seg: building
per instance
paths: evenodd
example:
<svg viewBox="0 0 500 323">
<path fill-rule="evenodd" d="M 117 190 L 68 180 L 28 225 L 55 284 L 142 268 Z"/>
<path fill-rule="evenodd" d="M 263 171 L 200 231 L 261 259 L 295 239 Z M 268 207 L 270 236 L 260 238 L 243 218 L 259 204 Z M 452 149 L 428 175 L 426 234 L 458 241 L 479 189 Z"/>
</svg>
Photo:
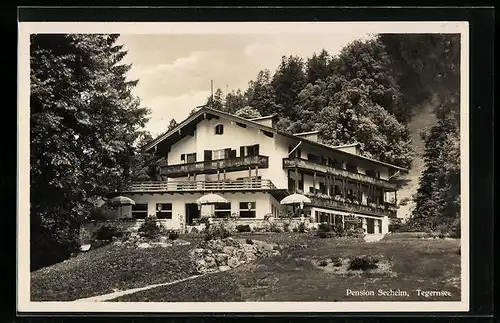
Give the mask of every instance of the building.
<svg viewBox="0 0 500 323">
<path fill-rule="evenodd" d="M 308 196 L 312 203 L 304 208 L 304 212 L 311 222 L 354 223 L 364 228 L 367 233 L 385 233 L 388 229 L 388 218 L 396 217 L 397 187 L 390 178 L 398 172 L 407 172 L 406 169 L 361 156 L 357 144 L 332 147 L 321 143 L 318 131 L 291 135 L 275 129 L 276 115 L 249 120 L 203 106 L 175 128 L 147 144 L 143 149 L 165 157 L 167 164 L 161 167 L 162 178 L 158 181 L 132 183 L 116 194 L 128 196 L 136 202 L 127 216 L 142 219 L 151 214 L 156 214 L 166 227 L 175 228 L 192 224 L 194 220 L 205 214 L 221 217 L 236 213 L 240 219 L 261 220 L 267 215 L 277 217 L 291 211 L 290 207 L 280 206 L 280 200 L 292 193 L 298 192 Z M 225 198 L 229 203 L 198 206 L 195 200 L 208 193 L 215 193 Z"/>
</svg>

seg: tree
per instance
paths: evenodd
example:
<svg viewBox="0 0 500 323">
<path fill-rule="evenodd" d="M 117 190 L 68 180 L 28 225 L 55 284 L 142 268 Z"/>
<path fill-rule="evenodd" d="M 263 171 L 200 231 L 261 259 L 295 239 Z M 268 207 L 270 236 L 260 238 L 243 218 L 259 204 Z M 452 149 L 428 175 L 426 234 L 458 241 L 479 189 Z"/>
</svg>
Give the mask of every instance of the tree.
<svg viewBox="0 0 500 323">
<path fill-rule="evenodd" d="M 207 104 L 206 105 L 211 108 L 218 110 L 224 110 L 224 104 L 223 93 L 221 89 L 219 87 L 215 92 L 213 96 L 214 97 L 210 96 L 207 100 Z"/>
<path fill-rule="evenodd" d="M 238 110 L 234 113 L 235 115 L 244 118 L 249 119 L 262 117 L 262 115 L 255 109 L 251 107 L 247 106 Z"/>
<path fill-rule="evenodd" d="M 282 107 L 275 103 L 274 90 L 271 84 L 272 79 L 271 74 L 269 70 L 264 70 L 259 72 L 255 81 L 250 81 L 249 86 L 244 95 L 246 99 L 247 104 L 252 107 L 259 111 L 261 115 L 270 115 L 277 112 L 282 110 Z"/>
<path fill-rule="evenodd" d="M 410 219 L 410 223 L 418 228 L 436 230 L 449 229 L 453 226 L 456 226 L 460 218 L 460 161 L 459 134 L 453 114 L 449 115 L 440 119 L 437 124 L 431 130 L 429 134 L 424 134 L 425 146 L 424 160 L 425 164 L 416 198 L 416 206 Z"/>
<path fill-rule="evenodd" d="M 413 157 L 407 130 L 404 124 L 400 123 L 392 114 L 379 105 L 373 102 L 367 89 L 359 80 L 343 83 L 342 90 L 337 92 L 329 99 L 328 104 L 319 114 L 318 121 L 315 128 L 321 132 L 324 142 L 331 145 L 349 144 L 359 142 L 362 155 L 374 158 L 403 167 L 409 167 Z M 336 82 L 332 78 L 329 82 Z"/>
<path fill-rule="evenodd" d="M 308 59 L 306 65 L 306 69 L 307 81 L 313 85 L 317 80 L 324 80 L 331 75 L 330 62 L 331 58 L 327 51 L 323 49 L 318 56 L 315 52 L 312 57 Z"/>
<path fill-rule="evenodd" d="M 283 56 L 280 64 L 272 79 L 271 84 L 274 90 L 275 102 L 280 109 L 277 113 L 282 117 L 286 117 L 295 118 L 297 113 L 295 109 L 296 105 L 295 104 L 299 93 L 303 89 L 307 82 L 304 70 L 304 62 L 299 56 L 291 56 L 287 57 Z"/>
<path fill-rule="evenodd" d="M 172 130 L 173 129 L 178 126 L 178 125 L 177 121 L 173 118 L 172 118 L 169 123 L 167 130 L 167 132 Z"/>
<path fill-rule="evenodd" d="M 130 92 L 138 81 L 127 80 L 126 75 L 131 66 L 120 64 L 126 53 L 121 46 L 115 44 L 118 36 L 97 34 L 90 35 L 76 34 L 67 35 L 53 34 L 36 34 L 31 36 L 30 50 L 31 80 L 30 107 L 30 123 L 31 143 L 30 152 L 31 258 L 32 269 L 59 261 L 67 257 L 77 247 L 79 225 L 88 213 L 93 200 L 120 187 L 121 183 L 130 178 L 130 158 L 134 150 L 134 143 L 140 135 L 139 129 L 146 125 L 148 110 L 140 106 L 140 101 Z"/>
<path fill-rule="evenodd" d="M 247 104 L 245 96 L 243 94 L 239 88 L 236 92 L 232 91 L 232 92 L 227 94 L 225 104 L 224 111 L 233 114 L 238 110 L 245 107 Z"/>
</svg>

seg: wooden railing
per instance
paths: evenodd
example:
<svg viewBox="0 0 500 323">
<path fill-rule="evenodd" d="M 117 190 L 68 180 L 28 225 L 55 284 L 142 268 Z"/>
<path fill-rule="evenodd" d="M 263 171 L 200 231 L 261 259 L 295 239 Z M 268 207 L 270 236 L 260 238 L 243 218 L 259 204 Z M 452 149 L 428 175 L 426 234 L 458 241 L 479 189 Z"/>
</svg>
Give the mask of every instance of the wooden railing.
<svg viewBox="0 0 500 323">
<path fill-rule="evenodd" d="M 250 180 L 247 179 L 243 180 L 219 181 L 174 181 L 162 182 L 158 181 L 142 182 L 135 182 L 127 186 L 122 189 L 123 192 L 162 192 L 169 191 L 173 192 L 192 191 L 222 191 L 255 190 L 277 190 L 276 186 L 269 180 L 265 179 L 254 179 Z"/>
<path fill-rule="evenodd" d="M 296 167 L 302 169 L 319 172 L 319 173 L 328 174 L 339 177 L 356 181 L 361 182 L 367 183 L 379 186 L 391 190 L 397 190 L 397 185 L 388 181 L 372 177 L 362 174 L 350 172 L 346 170 L 336 168 L 322 164 L 316 163 L 306 159 L 296 158 L 283 158 L 283 168 L 287 169 Z"/>
<path fill-rule="evenodd" d="M 162 175 L 173 177 L 178 176 L 184 176 L 188 174 L 194 174 L 215 173 L 218 171 L 228 171 L 245 170 L 251 167 L 268 168 L 268 156 L 263 156 L 260 155 L 256 156 L 247 156 L 228 159 L 222 159 L 207 161 L 203 161 L 192 163 L 170 165 L 162 167 L 161 171 Z"/>
<path fill-rule="evenodd" d="M 308 196 L 311 200 L 311 204 L 317 206 L 328 207 L 334 209 L 350 212 L 372 215 L 379 216 L 383 216 L 396 217 L 397 213 L 397 209 L 391 209 L 385 206 L 383 208 L 357 204 L 344 201 L 338 201 L 332 198 L 325 198 L 314 196 Z"/>
</svg>

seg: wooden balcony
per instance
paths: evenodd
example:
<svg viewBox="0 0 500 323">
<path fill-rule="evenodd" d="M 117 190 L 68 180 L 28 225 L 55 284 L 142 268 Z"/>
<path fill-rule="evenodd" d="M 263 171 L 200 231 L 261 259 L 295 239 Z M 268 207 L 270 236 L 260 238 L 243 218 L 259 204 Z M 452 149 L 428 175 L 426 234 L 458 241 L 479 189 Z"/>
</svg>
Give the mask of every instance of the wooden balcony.
<svg viewBox="0 0 500 323">
<path fill-rule="evenodd" d="M 135 182 L 127 186 L 122 188 L 121 192 L 133 193 L 138 192 L 188 192 L 233 191 L 265 191 L 278 190 L 274 184 L 270 180 L 264 179 L 256 179 L 246 180 L 214 181 L 167 181 L 169 182 L 161 181 Z"/>
<path fill-rule="evenodd" d="M 355 213 L 377 216 L 397 217 L 397 210 L 394 208 L 389 208 L 383 205 L 383 208 L 357 204 L 342 201 L 338 201 L 332 198 L 325 198 L 314 196 L 308 196 L 311 200 L 311 205 L 315 206 Z"/>
<path fill-rule="evenodd" d="M 229 159 L 221 159 L 208 161 L 204 161 L 192 163 L 170 165 L 162 167 L 161 171 L 162 175 L 169 177 L 179 177 L 197 174 L 212 174 L 217 173 L 217 171 L 223 172 L 224 171 L 231 171 L 248 170 L 249 167 L 254 168 L 256 167 L 261 168 L 268 168 L 269 163 L 267 156 L 257 155 L 259 156 L 248 156 Z"/>
<path fill-rule="evenodd" d="M 397 185 L 388 181 L 372 177 L 362 174 L 350 172 L 346 170 L 336 168 L 322 164 L 316 163 L 306 159 L 296 158 L 283 158 L 283 169 L 290 169 L 297 168 L 303 171 L 310 172 L 315 172 L 323 174 L 328 174 L 337 177 L 356 181 L 370 184 L 378 186 L 393 191 L 397 190 Z"/>
</svg>

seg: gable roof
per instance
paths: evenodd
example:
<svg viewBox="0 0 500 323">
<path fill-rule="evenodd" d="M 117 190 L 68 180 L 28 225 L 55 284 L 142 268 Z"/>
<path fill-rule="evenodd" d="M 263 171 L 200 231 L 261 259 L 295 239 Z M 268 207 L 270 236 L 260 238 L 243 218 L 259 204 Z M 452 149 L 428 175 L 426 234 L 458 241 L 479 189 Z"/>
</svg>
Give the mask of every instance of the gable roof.
<svg viewBox="0 0 500 323">
<path fill-rule="evenodd" d="M 251 119 L 247 119 L 222 111 L 205 106 L 203 106 L 183 121 L 173 129 L 159 136 L 141 148 L 144 151 L 150 151 L 156 147 L 165 144 L 172 144 L 179 140 L 187 133 L 182 130 L 191 127 L 191 129 L 188 129 L 188 133 L 194 131 L 191 126 L 207 118 L 224 118 L 231 121 L 253 127 L 266 132 L 280 135 L 299 141 L 306 142 L 311 145 L 332 150 L 338 153 L 365 160 L 408 173 L 408 169 L 380 161 L 367 157 L 351 153 L 337 149 L 338 148 L 358 145 L 358 143 L 338 146 L 332 146 L 304 138 L 296 135 L 303 135 L 307 133 L 295 134 L 290 134 L 262 124 L 252 121 L 265 118 L 276 117 L 275 115 Z M 314 133 L 314 131 L 309 133 Z"/>
</svg>

